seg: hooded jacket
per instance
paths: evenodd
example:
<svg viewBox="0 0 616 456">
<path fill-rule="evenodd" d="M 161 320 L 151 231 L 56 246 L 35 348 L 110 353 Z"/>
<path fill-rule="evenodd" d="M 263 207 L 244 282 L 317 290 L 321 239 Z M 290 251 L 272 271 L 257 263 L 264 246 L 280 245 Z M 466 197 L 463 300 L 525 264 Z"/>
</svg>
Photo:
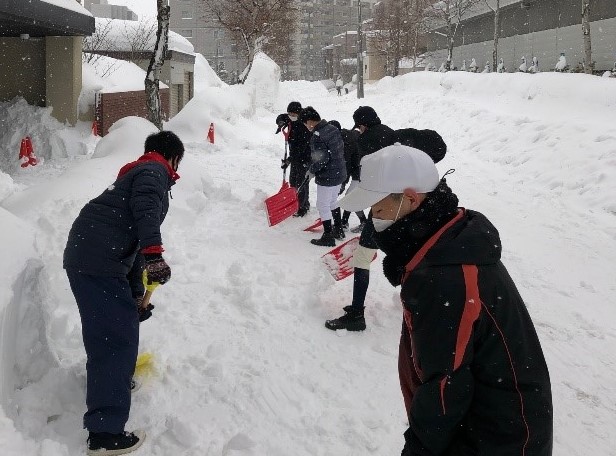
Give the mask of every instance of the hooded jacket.
<svg viewBox="0 0 616 456">
<path fill-rule="evenodd" d="M 315 126 L 313 134 L 310 140 L 311 152 L 311 163 L 309 169 L 315 176 L 315 181 L 317 185 L 326 186 L 332 186 L 341 185 L 346 179 L 346 167 L 344 155 L 344 143 L 340 131 L 334 126 L 323 120 L 322 120 Z"/>
<path fill-rule="evenodd" d="M 402 456 L 444 455 L 449 456 L 548 456 L 552 455 L 552 404 L 549 374 L 537 335 L 524 303 L 501 260 L 501 244 L 497 230 L 481 213 L 461 209 L 458 214 L 437 232 L 415 253 L 406 266 L 401 291 L 404 319 L 399 351 L 399 374 L 410 426 L 405 435 L 406 443 Z"/>
<path fill-rule="evenodd" d="M 134 162 L 127 164 L 121 169 L 115 182 L 108 187 L 103 193 L 86 204 L 72 225 L 65 250 L 63 264 L 65 269 L 72 269 L 84 274 L 97 276 L 126 277 L 134 262 L 138 250 L 150 247 L 162 246 L 160 227 L 168 210 L 170 189 L 179 177 L 164 158 L 156 152 L 148 152 Z"/>
</svg>

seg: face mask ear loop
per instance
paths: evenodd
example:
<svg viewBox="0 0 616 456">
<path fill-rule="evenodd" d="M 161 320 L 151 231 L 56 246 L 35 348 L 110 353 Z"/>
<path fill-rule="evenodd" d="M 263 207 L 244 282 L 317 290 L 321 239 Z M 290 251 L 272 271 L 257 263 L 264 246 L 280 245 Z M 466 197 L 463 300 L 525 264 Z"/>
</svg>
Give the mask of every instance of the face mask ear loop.
<svg viewBox="0 0 616 456">
<path fill-rule="evenodd" d="M 398 218 L 401 208 L 404 198 L 404 194 L 401 199 L 399 207 L 396 215 L 394 220 L 394 224 L 398 219 Z"/>
</svg>

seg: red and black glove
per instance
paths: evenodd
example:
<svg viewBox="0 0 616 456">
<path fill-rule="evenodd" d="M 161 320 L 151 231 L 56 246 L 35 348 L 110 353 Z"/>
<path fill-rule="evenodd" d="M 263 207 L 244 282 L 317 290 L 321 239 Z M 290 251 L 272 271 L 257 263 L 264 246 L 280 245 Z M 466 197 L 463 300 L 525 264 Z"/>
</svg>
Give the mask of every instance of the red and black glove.
<svg viewBox="0 0 616 456">
<path fill-rule="evenodd" d="M 144 253 L 143 255 L 145 259 L 145 268 L 147 272 L 148 283 L 150 284 L 156 282 L 162 285 L 169 281 L 171 276 L 171 270 L 169 266 L 165 261 L 160 253 Z"/>
</svg>

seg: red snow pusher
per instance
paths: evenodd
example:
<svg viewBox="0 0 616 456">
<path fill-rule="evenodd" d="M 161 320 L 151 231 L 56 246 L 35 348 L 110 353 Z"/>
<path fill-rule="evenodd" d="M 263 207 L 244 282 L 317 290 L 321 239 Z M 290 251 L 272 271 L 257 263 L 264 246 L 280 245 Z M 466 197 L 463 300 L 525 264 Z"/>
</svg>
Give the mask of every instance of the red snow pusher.
<svg viewBox="0 0 616 456">
<path fill-rule="evenodd" d="M 360 237 L 358 236 L 338 246 L 322 256 L 322 260 L 328 270 L 335 280 L 338 281 L 343 279 L 353 274 L 355 272 L 351 262 L 353 255 L 359 244 Z M 377 256 L 375 252 L 372 262 Z"/>
<path fill-rule="evenodd" d="M 283 133 L 285 141 L 285 152 L 283 162 L 283 180 L 281 188 L 276 194 L 265 199 L 265 208 L 267 215 L 269 226 L 274 226 L 288 218 L 297 212 L 299 208 L 299 204 L 297 196 L 297 190 L 286 181 L 286 176 L 288 149 L 288 141 L 290 128 L 287 126 L 281 129 Z"/>
<path fill-rule="evenodd" d="M 322 226 L 322 222 L 320 218 L 318 218 L 314 223 L 304 229 L 303 231 L 312 232 L 320 231 Z"/>
</svg>

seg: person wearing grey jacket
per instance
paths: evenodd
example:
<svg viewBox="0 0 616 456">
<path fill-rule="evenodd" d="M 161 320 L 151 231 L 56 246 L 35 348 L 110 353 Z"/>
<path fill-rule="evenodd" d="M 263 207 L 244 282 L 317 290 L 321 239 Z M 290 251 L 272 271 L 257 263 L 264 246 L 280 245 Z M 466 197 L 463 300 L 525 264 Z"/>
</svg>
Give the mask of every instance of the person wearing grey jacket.
<svg viewBox="0 0 616 456">
<path fill-rule="evenodd" d="M 344 156 L 344 143 L 340 132 L 337 128 L 321 118 L 318 112 L 313 107 L 309 106 L 301 111 L 300 120 L 313 134 L 310 141 L 311 153 L 311 163 L 306 175 L 308 179 L 314 178 L 317 185 L 317 200 L 316 205 L 324 228 L 324 232 L 321 238 L 310 240 L 313 245 L 335 247 L 335 239 L 344 239 L 340 210 L 337 206 L 337 199 L 341 185 L 346 179 L 346 166 Z M 334 222 L 332 227 L 332 218 Z"/>
</svg>

